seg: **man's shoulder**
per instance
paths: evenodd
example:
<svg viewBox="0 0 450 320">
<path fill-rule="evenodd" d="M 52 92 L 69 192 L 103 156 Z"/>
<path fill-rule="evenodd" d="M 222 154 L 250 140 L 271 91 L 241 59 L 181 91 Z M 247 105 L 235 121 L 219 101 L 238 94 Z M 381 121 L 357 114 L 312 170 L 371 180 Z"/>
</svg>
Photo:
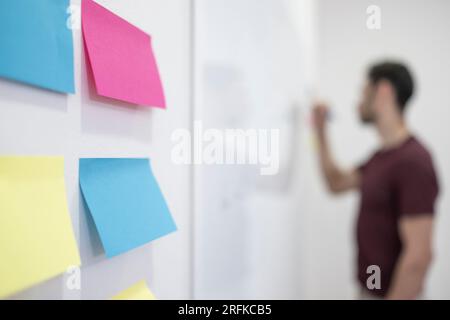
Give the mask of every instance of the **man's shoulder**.
<svg viewBox="0 0 450 320">
<path fill-rule="evenodd" d="M 426 145 L 419 139 L 414 136 L 413 135 L 405 146 L 403 152 L 404 157 L 406 157 L 410 159 L 421 159 L 429 161 L 433 160 L 432 159 L 432 157 L 431 153 Z"/>
<path fill-rule="evenodd" d="M 376 150 L 367 160 L 357 167 L 358 170 L 362 172 L 367 166 L 372 165 L 377 167 L 380 166 L 394 170 L 402 169 L 402 171 L 407 170 L 412 170 L 425 168 L 434 171 L 433 159 L 431 153 L 424 143 L 414 136 L 411 136 L 404 144 L 393 150 Z"/>
<path fill-rule="evenodd" d="M 396 166 L 405 166 L 411 170 L 423 168 L 434 170 L 432 155 L 426 145 L 420 140 L 413 135 L 409 140 L 403 147 L 399 149 L 396 155 L 396 160 L 395 162 Z"/>
</svg>

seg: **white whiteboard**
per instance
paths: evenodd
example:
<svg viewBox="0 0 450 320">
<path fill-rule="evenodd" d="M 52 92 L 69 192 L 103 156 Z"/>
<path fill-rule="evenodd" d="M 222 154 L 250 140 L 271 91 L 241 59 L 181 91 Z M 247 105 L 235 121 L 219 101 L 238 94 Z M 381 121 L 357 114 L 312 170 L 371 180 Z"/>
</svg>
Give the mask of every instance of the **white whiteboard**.
<svg viewBox="0 0 450 320">
<path fill-rule="evenodd" d="M 308 1 L 286 0 L 197 0 L 195 8 L 195 118 L 201 120 L 204 128 L 233 129 L 280 129 L 280 170 L 277 176 L 259 176 L 257 168 L 249 166 L 202 166 L 195 170 L 195 298 L 211 299 L 289 299 L 302 297 L 303 271 L 301 256 L 304 252 L 302 199 L 298 192 L 300 158 L 296 157 L 300 148 L 299 114 L 304 92 L 309 80 L 309 68 L 305 62 L 307 42 L 297 25 L 307 26 L 305 20 L 311 13 L 307 8 Z"/>
</svg>

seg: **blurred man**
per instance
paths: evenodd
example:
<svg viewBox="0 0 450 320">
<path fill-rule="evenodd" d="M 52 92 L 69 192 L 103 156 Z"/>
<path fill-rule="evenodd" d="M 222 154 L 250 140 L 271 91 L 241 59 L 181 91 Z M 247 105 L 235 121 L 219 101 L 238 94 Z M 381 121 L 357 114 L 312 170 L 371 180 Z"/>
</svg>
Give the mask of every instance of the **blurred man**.
<svg viewBox="0 0 450 320">
<path fill-rule="evenodd" d="M 314 118 L 319 142 L 320 165 L 329 190 L 334 193 L 340 193 L 351 190 L 359 190 L 361 197 L 356 234 L 358 253 L 358 277 L 361 287 L 361 298 L 415 299 L 420 297 L 432 256 L 432 229 L 436 198 L 438 194 L 438 184 L 431 156 L 425 146 L 409 131 L 405 118 L 405 110 L 414 90 L 413 78 L 406 66 L 395 62 L 385 62 L 372 66 L 369 70 L 359 109 L 359 115 L 362 122 L 373 126 L 378 132 L 380 139 L 380 147 L 365 163 L 349 171 L 344 170 L 335 163 L 330 149 L 326 129 L 327 106 L 318 103 L 314 109 Z M 374 270 L 380 270 L 380 283 L 374 287 L 367 281 Z"/>
</svg>

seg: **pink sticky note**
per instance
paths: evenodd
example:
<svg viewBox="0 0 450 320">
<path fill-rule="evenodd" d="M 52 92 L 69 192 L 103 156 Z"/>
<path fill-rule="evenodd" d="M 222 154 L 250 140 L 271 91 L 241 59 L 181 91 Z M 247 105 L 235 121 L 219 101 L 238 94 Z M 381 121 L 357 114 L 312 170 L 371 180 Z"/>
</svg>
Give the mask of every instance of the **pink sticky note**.
<svg viewBox="0 0 450 320">
<path fill-rule="evenodd" d="M 86 56 L 90 63 L 97 93 L 102 96 L 129 102 L 133 104 L 165 108 L 165 100 L 163 90 L 151 44 L 151 37 L 143 31 L 91 0 L 82 0 L 82 28 L 86 52 Z"/>
</svg>

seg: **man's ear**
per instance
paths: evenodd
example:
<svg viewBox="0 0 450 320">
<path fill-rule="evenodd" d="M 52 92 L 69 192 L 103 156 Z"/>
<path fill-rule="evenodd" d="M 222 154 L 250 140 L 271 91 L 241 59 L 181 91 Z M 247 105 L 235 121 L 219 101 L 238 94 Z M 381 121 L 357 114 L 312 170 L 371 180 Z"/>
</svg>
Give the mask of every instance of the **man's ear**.
<svg viewBox="0 0 450 320">
<path fill-rule="evenodd" d="M 385 80 L 381 80 L 377 83 L 376 88 L 376 97 L 377 101 L 381 102 L 382 105 L 389 103 L 395 103 L 396 98 L 394 89 L 392 85 L 389 81 Z"/>
</svg>

